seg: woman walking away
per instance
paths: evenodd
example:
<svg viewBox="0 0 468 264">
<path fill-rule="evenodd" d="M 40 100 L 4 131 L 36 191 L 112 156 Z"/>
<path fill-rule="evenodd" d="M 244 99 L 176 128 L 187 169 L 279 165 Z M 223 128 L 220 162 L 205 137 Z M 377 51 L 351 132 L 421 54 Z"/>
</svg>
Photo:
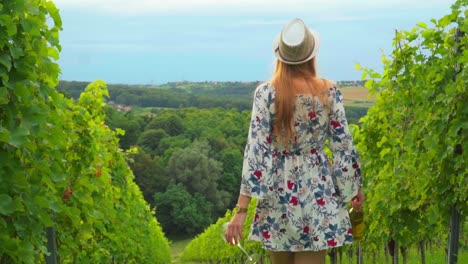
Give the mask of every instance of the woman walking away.
<svg viewBox="0 0 468 264">
<path fill-rule="evenodd" d="M 360 211 L 364 198 L 361 187 L 362 183 L 359 156 L 355 148 L 345 115 L 341 94 L 335 82 L 318 77 L 316 73 L 316 55 L 320 45 L 318 34 L 306 26 L 302 20 L 295 19 L 287 23 L 273 44 L 273 52 L 277 59 L 275 72 L 272 80 L 256 87 L 247 144 L 245 149 L 241 184 L 236 213 L 229 224 L 225 235 L 227 240 L 237 242 L 240 238 L 251 196 L 258 199 L 254 218 L 248 239 L 261 242 L 263 247 L 268 251 L 273 264 L 298 264 L 323 263 L 326 250 L 354 242 L 347 207 L 349 201 L 355 210 Z M 327 140 L 334 159 L 330 160 L 324 151 Z"/>
</svg>

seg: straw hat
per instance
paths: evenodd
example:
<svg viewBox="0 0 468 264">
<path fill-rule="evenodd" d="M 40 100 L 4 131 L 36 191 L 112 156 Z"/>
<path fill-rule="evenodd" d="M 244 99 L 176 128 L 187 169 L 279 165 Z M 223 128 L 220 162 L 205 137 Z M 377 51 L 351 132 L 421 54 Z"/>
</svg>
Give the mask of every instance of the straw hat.
<svg viewBox="0 0 468 264">
<path fill-rule="evenodd" d="M 303 63 L 311 59 L 316 55 L 320 45 L 320 40 L 317 32 L 307 27 L 301 19 L 296 18 L 289 22 L 282 30 L 273 43 L 273 51 L 277 59 L 285 63 L 294 65 Z"/>
</svg>

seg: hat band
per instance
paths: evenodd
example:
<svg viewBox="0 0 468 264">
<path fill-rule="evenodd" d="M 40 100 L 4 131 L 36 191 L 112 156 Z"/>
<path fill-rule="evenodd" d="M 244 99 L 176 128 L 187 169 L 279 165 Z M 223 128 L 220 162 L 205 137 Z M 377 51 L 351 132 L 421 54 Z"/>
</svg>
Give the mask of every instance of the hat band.
<svg viewBox="0 0 468 264">
<path fill-rule="evenodd" d="M 295 63 L 300 62 L 304 60 L 305 60 L 311 56 L 315 48 L 315 43 L 314 46 L 306 56 L 301 59 L 297 60 L 290 60 L 283 57 L 280 50 L 279 45 L 276 49 L 275 52 L 278 52 L 279 56 L 286 62 L 290 62 Z"/>
</svg>

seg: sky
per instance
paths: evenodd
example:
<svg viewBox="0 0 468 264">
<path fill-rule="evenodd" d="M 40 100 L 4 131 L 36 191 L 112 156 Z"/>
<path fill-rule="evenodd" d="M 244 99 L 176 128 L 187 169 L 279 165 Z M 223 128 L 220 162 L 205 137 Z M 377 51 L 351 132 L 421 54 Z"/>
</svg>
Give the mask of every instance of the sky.
<svg viewBox="0 0 468 264">
<path fill-rule="evenodd" d="M 432 17 L 437 19 L 450 12 L 450 6 L 456 0 L 54 0 L 63 20 L 63 30 L 60 36 L 62 51 L 58 62 L 62 70 L 61 80 L 91 81 L 101 79 L 112 84 L 159 84 L 178 81 L 264 81 L 271 77 L 274 67 L 274 57 L 272 51 L 272 42 L 287 22 L 294 18 L 300 18 L 320 35 L 321 46 L 317 57 L 318 73 L 322 77 L 338 81 L 361 79 L 362 72 L 355 70 L 355 64 L 382 71 L 381 56 L 392 52 L 392 41 L 396 30 L 410 30 L 420 21 L 429 22 Z"/>
</svg>

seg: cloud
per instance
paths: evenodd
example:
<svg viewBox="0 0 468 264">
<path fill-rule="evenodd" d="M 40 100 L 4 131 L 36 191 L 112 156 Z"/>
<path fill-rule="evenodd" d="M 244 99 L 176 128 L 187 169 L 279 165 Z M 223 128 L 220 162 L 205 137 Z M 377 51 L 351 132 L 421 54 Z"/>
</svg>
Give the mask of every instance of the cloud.
<svg viewBox="0 0 468 264">
<path fill-rule="evenodd" d="M 237 0 L 54 0 L 59 8 L 68 9 L 80 9 L 93 12 L 117 14 L 122 15 L 186 14 L 193 15 L 231 15 L 258 14 L 263 16 L 283 14 L 306 14 L 317 15 L 332 10 L 339 10 L 347 14 L 357 11 L 383 10 L 390 8 L 400 7 L 405 9 L 412 8 L 428 8 L 447 7 L 448 3 L 444 1 L 436 0 L 357 0 L 350 1 L 346 0 Z"/>
</svg>

